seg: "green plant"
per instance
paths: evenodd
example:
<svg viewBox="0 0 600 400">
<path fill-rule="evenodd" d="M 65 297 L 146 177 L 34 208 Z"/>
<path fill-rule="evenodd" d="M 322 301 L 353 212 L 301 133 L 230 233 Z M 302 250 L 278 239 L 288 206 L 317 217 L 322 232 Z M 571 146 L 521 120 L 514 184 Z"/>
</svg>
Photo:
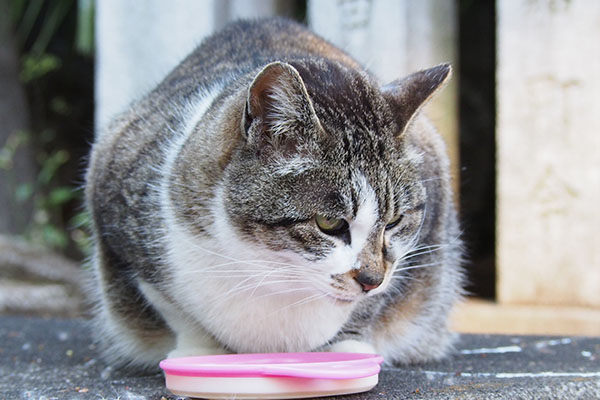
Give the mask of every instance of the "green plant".
<svg viewBox="0 0 600 400">
<path fill-rule="evenodd" d="M 34 243 L 44 245 L 51 248 L 62 249 L 66 248 L 70 240 L 74 242 L 82 252 L 87 252 L 89 245 L 89 240 L 85 229 L 88 219 L 87 213 L 83 210 L 76 213 L 68 222 L 67 230 L 62 222 L 63 220 L 62 210 L 65 205 L 74 200 L 80 201 L 82 197 L 82 189 L 71 186 L 57 185 L 55 181 L 56 174 L 70 158 L 68 151 L 61 149 L 48 154 L 42 151 L 38 153 L 39 170 L 36 180 L 32 182 L 22 182 L 16 185 L 14 197 L 18 204 L 33 200 L 33 216 L 24 236 Z M 0 149 L 0 170 L 11 171 L 15 155 L 19 147 L 27 143 L 30 139 L 30 135 L 23 131 L 19 131 L 9 137 L 6 143 Z"/>
<path fill-rule="evenodd" d="M 19 203 L 31 202 L 33 210 L 25 235 L 28 240 L 59 250 L 70 250 L 85 254 L 89 246 L 85 226 L 88 218 L 85 212 L 79 211 L 83 195 L 82 189 L 74 182 L 80 156 L 67 135 L 72 135 L 80 121 L 71 122 L 81 114 L 81 98 L 78 89 L 69 88 L 73 71 L 79 71 L 73 60 L 92 57 L 94 48 L 94 0 L 10 0 L 10 14 L 21 62 L 19 77 L 27 92 L 31 109 L 32 128 L 27 132 L 15 132 L 4 144 L 0 143 L 0 169 L 8 170 L 12 167 L 16 150 L 26 144 L 33 148 L 38 169 L 36 178 L 30 182 L 10 182 L 14 188 L 15 200 Z"/>
</svg>

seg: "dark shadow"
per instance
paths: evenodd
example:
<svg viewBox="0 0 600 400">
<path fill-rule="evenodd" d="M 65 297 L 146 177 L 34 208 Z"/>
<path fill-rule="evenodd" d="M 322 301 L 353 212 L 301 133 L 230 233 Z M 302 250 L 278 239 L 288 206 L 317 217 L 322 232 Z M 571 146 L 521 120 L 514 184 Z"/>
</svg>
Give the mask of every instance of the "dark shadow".
<svg viewBox="0 0 600 400">
<path fill-rule="evenodd" d="M 467 289 L 474 295 L 486 298 L 495 298 L 495 112 L 496 105 L 495 92 L 496 43 L 495 30 L 495 1 L 486 1 L 463 0 L 458 2 L 459 10 L 459 70 L 460 82 L 459 87 L 461 180 L 460 199 L 461 219 L 467 251 L 467 267 L 470 284 Z"/>
</svg>

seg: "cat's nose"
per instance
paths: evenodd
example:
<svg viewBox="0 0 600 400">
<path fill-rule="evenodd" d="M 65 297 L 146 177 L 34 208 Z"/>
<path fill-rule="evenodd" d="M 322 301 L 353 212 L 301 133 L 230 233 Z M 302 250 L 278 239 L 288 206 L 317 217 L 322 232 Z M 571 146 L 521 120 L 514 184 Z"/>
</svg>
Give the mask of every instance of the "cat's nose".
<svg viewBox="0 0 600 400">
<path fill-rule="evenodd" d="M 383 283 L 384 277 L 377 274 L 373 274 L 365 271 L 359 271 L 354 279 L 357 281 L 362 288 L 363 292 L 367 293 L 368 292 L 379 287 Z"/>
</svg>

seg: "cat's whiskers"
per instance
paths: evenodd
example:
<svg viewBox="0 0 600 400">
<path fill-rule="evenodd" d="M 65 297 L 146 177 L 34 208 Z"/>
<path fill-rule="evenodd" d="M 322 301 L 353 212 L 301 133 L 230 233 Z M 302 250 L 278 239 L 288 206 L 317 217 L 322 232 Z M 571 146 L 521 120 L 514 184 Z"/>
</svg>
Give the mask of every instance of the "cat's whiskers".
<svg viewBox="0 0 600 400">
<path fill-rule="evenodd" d="M 329 296 L 327 293 L 316 293 L 316 294 L 309 296 L 308 296 L 293 303 L 284 306 L 267 316 L 268 317 L 275 314 L 280 313 L 290 308 L 295 307 L 296 307 L 310 303 L 321 299 L 326 298 Z"/>
<path fill-rule="evenodd" d="M 300 286 L 302 287 L 285 288 L 287 289 L 277 291 L 269 292 L 263 294 L 259 296 L 255 296 L 255 299 L 260 299 L 268 297 L 279 296 L 280 296 L 296 292 L 307 291 L 314 291 L 312 287 L 306 286 Z M 311 283 L 311 281 L 309 280 L 301 281 L 302 282 L 306 282 Z"/>
<path fill-rule="evenodd" d="M 273 284 L 292 283 L 296 284 L 305 283 L 311 284 L 309 286 L 297 289 L 295 288 L 291 291 L 302 290 L 310 290 L 319 289 L 322 291 L 328 291 L 328 285 L 311 276 L 314 276 L 304 271 L 293 271 L 293 273 L 286 272 L 277 274 L 276 272 L 281 272 L 276 269 L 267 272 L 249 276 L 235 286 L 225 294 L 230 295 L 238 294 L 248 290 L 252 289 L 251 297 L 256 297 L 255 294 L 258 289 Z M 285 293 L 288 289 L 284 291 L 278 292 L 272 292 L 265 294 L 268 296 L 278 295 Z M 254 278 L 258 278 L 262 276 L 259 282 L 243 285 Z M 278 280 L 267 280 L 267 278 L 281 278 Z M 292 278 L 290 279 L 280 279 L 282 278 Z M 266 296 L 264 294 L 258 298 Z"/>
<path fill-rule="evenodd" d="M 226 280 L 231 279 L 236 279 L 252 277 L 261 278 L 267 275 L 271 278 L 277 278 L 284 279 L 282 278 L 293 279 L 298 279 L 301 275 L 283 274 L 284 273 L 276 274 L 269 274 L 268 271 L 257 271 L 245 273 L 239 273 L 239 271 L 235 271 L 238 273 L 229 273 L 219 274 L 217 273 L 208 275 L 209 278 L 214 279 L 222 279 Z"/>
<path fill-rule="evenodd" d="M 264 282 L 270 275 L 276 271 L 276 269 L 273 269 L 272 271 L 264 275 L 260 281 L 256 284 L 253 290 L 250 294 L 251 297 L 253 297 L 257 289 L 262 286 Z M 269 281 L 270 284 L 273 281 Z"/>
<path fill-rule="evenodd" d="M 276 264 L 272 264 L 267 261 L 259 260 L 240 260 L 220 264 L 216 264 L 204 267 L 198 269 L 204 272 L 223 271 L 222 267 L 240 265 L 243 267 L 235 270 L 245 270 L 252 271 L 252 269 L 246 268 L 243 266 L 249 266 L 256 267 L 255 271 L 256 270 L 269 270 L 288 271 L 297 269 L 300 270 L 300 268 L 295 268 L 291 266 L 284 266 Z"/>
<path fill-rule="evenodd" d="M 229 260 L 233 263 L 246 263 L 250 265 L 261 264 L 267 264 L 278 265 L 297 268 L 303 268 L 305 267 L 293 264 L 280 261 L 266 260 L 259 259 L 257 260 L 248 260 L 240 259 L 217 252 L 198 245 L 197 243 L 189 243 L 194 249 Z M 217 267 L 219 265 L 215 265 L 208 268 Z"/>
<path fill-rule="evenodd" d="M 292 283 L 296 284 L 301 283 L 310 283 L 314 286 L 318 286 L 315 281 L 306 279 L 307 273 L 299 269 L 287 266 L 278 266 L 275 268 L 267 268 L 261 265 L 260 268 L 248 269 L 249 268 L 229 269 L 222 269 L 215 266 L 205 269 L 199 269 L 193 274 L 204 274 L 211 278 L 222 280 L 242 279 L 218 298 L 232 296 L 252 289 L 251 297 L 261 287 L 277 283 Z M 246 261 L 241 260 L 233 262 L 223 263 L 223 265 L 233 265 L 240 264 L 244 265 L 257 266 L 254 262 L 251 264 Z M 258 263 L 262 260 L 252 260 Z M 254 280 L 258 280 L 258 282 L 250 282 Z"/>
<path fill-rule="evenodd" d="M 434 181 L 443 181 L 443 178 L 438 176 L 439 177 L 434 177 L 426 179 L 423 179 L 418 182 L 423 183 Z"/>
<path fill-rule="evenodd" d="M 269 265 L 280 266 L 280 267 L 275 268 L 281 270 L 281 267 L 287 267 L 291 269 L 296 269 L 300 270 L 305 268 L 305 267 L 284 262 L 278 261 L 255 259 L 246 260 L 240 259 L 211 250 L 201 246 L 194 242 L 188 241 L 189 246 L 194 250 L 196 250 L 222 258 L 229 261 L 221 264 L 216 264 L 206 267 L 198 268 L 198 272 L 206 272 L 217 269 L 223 266 L 241 264 L 249 265 L 265 269 L 265 264 Z"/>
<path fill-rule="evenodd" d="M 282 278 L 294 278 L 296 279 L 305 275 L 291 268 L 285 268 L 279 267 L 277 268 L 270 268 L 252 269 L 244 268 L 229 270 L 216 269 L 207 271 L 205 270 L 200 270 L 196 272 L 214 278 L 246 278 L 259 277 L 263 280 L 269 277 Z"/>
<path fill-rule="evenodd" d="M 421 279 L 416 277 L 413 275 L 407 275 L 406 272 L 411 270 L 435 267 L 440 267 L 443 263 L 440 261 L 431 263 L 411 264 L 416 257 L 423 257 L 432 254 L 452 245 L 449 243 L 447 244 L 419 245 L 408 249 L 398 260 L 391 275 L 391 281 L 401 282 L 410 281 L 421 281 Z M 390 285 L 393 291 L 401 294 L 401 288 L 396 285 Z"/>
<path fill-rule="evenodd" d="M 226 297 L 232 293 L 241 292 L 247 289 L 255 288 L 257 284 L 253 283 L 247 286 L 243 286 L 245 283 L 250 281 L 258 277 L 258 275 L 256 274 L 253 274 L 249 275 L 240 281 L 234 286 L 222 295 Z M 262 282 L 268 275 L 269 271 L 264 271 L 266 272 L 259 274 L 261 275 L 265 275 L 261 281 Z M 242 289 L 239 288 L 244 288 Z"/>
<path fill-rule="evenodd" d="M 268 284 L 281 283 L 310 283 L 313 288 L 320 288 L 324 291 L 328 290 L 328 286 L 316 279 L 306 279 L 319 271 L 311 265 L 299 265 L 278 261 L 253 259 L 249 260 L 240 259 L 211 250 L 198 245 L 197 243 L 189 243 L 193 249 L 222 258 L 229 261 L 199 269 L 193 273 L 202 274 L 206 274 L 211 277 L 228 279 L 235 277 L 236 279 L 243 278 L 243 279 L 218 298 L 232 296 L 247 291 L 251 289 L 253 294 L 260 288 Z M 223 266 L 230 266 L 237 265 L 243 266 L 239 269 L 233 270 L 234 276 L 224 271 L 233 271 L 220 269 Z M 258 267 L 253 269 L 242 268 L 244 266 Z M 282 278 L 289 278 L 289 282 L 283 282 Z M 254 279 L 258 279 L 259 282 L 248 283 Z M 270 280 L 269 278 L 278 278 L 279 281 Z"/>
<path fill-rule="evenodd" d="M 400 273 L 404 271 L 415 269 L 425 268 L 430 267 L 434 267 L 441 266 L 443 262 L 436 262 L 432 263 L 420 264 L 415 265 L 411 265 L 406 267 L 398 268 L 394 271 L 394 274 Z"/>
<path fill-rule="evenodd" d="M 243 299 L 246 301 L 250 299 L 257 299 L 274 295 L 286 292 L 288 289 L 284 291 L 278 292 L 268 292 L 260 296 L 255 296 L 256 291 L 259 287 L 263 288 L 271 285 L 291 283 L 297 284 L 298 283 L 313 283 L 309 280 L 287 279 L 282 279 L 278 280 L 273 280 L 262 282 L 258 286 L 256 283 L 248 284 L 244 286 L 236 287 L 221 295 L 216 297 L 214 300 L 220 300 L 224 298 L 237 296 L 250 290 L 252 290 L 251 295 L 247 298 Z M 304 290 L 309 290 L 309 287 L 300 288 Z M 298 288 L 290 288 L 294 291 L 299 290 Z"/>
<path fill-rule="evenodd" d="M 198 268 L 198 272 L 210 274 L 214 273 L 243 272 L 256 272 L 269 271 L 286 272 L 295 271 L 295 269 L 290 267 L 286 267 L 280 266 L 273 267 L 267 266 L 261 263 L 260 260 L 255 260 L 251 261 L 242 261 L 232 262 L 221 264 L 213 265 L 209 267 L 204 267 Z M 234 268 L 226 269 L 222 267 L 234 266 L 239 264 L 240 268 Z"/>
<path fill-rule="evenodd" d="M 402 261 L 408 260 L 415 257 L 422 256 L 434 253 L 443 249 L 451 245 L 432 245 L 430 246 L 423 246 L 412 249 L 406 252 L 401 258 Z"/>
<path fill-rule="evenodd" d="M 446 248 L 450 248 L 456 245 L 457 242 L 460 241 L 460 237 L 458 235 L 453 238 L 447 243 L 428 245 L 423 245 L 414 247 L 408 246 L 408 250 L 405 251 L 402 255 L 398 257 L 398 263 L 400 264 L 405 263 L 412 258 L 423 256 L 437 252 Z"/>
<path fill-rule="evenodd" d="M 421 232 L 427 215 L 427 205 L 426 203 L 423 209 L 423 213 L 419 227 L 415 234 L 414 234 L 412 239 L 411 242 L 413 246 L 419 241 Z"/>
<path fill-rule="evenodd" d="M 250 299 L 256 301 L 263 299 L 275 297 L 282 299 L 292 294 L 296 294 L 300 292 L 314 293 L 316 289 L 312 286 L 306 285 L 305 286 L 295 287 L 290 287 L 277 291 L 267 292 L 259 296 L 255 296 Z M 291 304 L 288 304 L 285 308 L 299 305 L 303 302 L 308 298 L 314 298 L 321 295 L 321 293 L 317 293 L 310 296 L 302 298 Z M 312 284 L 312 281 L 308 280 L 305 280 L 300 282 L 308 283 Z M 268 318 L 273 315 L 273 312 L 264 316 Z M 281 300 L 278 302 L 285 301 L 285 300 Z M 277 310 L 278 312 L 282 310 Z"/>
</svg>

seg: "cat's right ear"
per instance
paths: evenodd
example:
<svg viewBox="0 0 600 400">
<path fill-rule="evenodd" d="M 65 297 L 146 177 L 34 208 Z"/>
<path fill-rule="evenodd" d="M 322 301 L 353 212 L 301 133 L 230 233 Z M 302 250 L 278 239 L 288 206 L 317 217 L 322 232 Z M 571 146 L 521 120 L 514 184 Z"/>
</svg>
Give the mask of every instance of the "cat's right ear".
<svg viewBox="0 0 600 400">
<path fill-rule="evenodd" d="M 319 123 L 311 101 L 304 83 L 298 71 L 289 64 L 281 62 L 274 62 L 264 67 L 255 77 L 248 90 L 241 129 L 249 144 L 253 145 L 262 150 L 273 151 L 280 153 L 288 153 L 297 151 L 298 143 L 305 139 L 298 134 L 308 131 Z"/>
<path fill-rule="evenodd" d="M 401 79 L 386 85 L 382 88 L 382 93 L 385 98 L 388 99 L 402 132 L 404 131 L 414 117 L 425 103 L 437 92 L 443 87 L 450 78 L 452 69 L 450 64 L 445 63 L 434 67 L 416 72 Z"/>
</svg>

